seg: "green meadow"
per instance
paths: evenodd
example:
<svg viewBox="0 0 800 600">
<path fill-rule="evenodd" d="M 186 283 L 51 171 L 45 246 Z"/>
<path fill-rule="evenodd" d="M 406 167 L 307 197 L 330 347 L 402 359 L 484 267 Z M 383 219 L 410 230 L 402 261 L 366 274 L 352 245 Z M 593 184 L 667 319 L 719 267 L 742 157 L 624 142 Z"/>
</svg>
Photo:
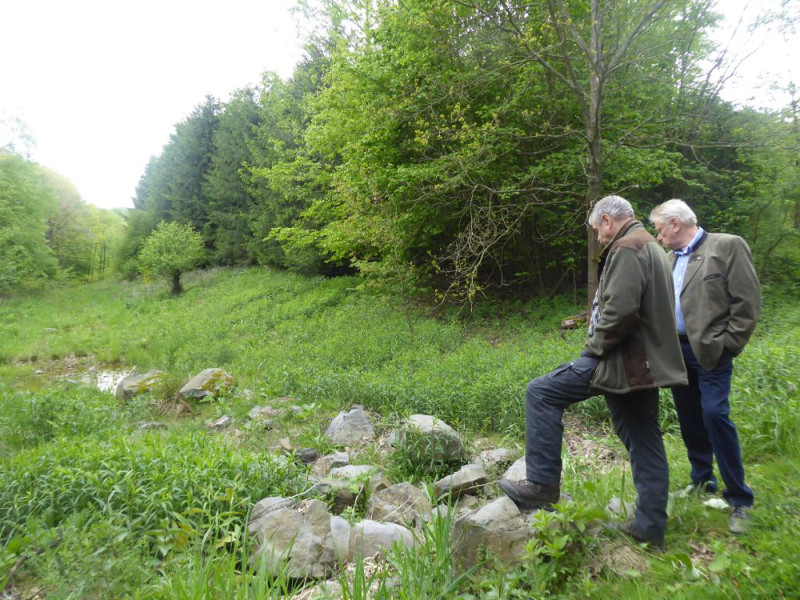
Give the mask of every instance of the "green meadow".
<svg viewBox="0 0 800 600">
<path fill-rule="evenodd" d="M 307 468 L 275 451 L 281 439 L 295 448 L 314 447 L 324 454 L 339 449 L 323 433 L 336 414 L 358 403 L 372 414 L 380 437 L 407 415 L 423 412 L 441 418 L 465 435 L 473 451 L 506 446 L 522 453 L 524 427 L 522 398 L 525 382 L 577 355 L 585 332 L 559 330 L 560 320 L 581 310 L 570 298 L 480 302 L 471 313 L 433 309 L 364 290 L 358 277 L 314 278 L 260 268 L 199 271 L 184 277 L 185 293 L 173 297 L 163 286 L 111 280 L 0 299 L 0 598 L 311 598 L 310 584 L 248 568 L 247 515 L 262 497 L 308 493 Z M 751 343 L 736 363 L 731 406 L 743 449 L 748 481 L 757 494 L 750 531 L 736 537 L 727 531 L 727 512 L 678 493 L 689 482 L 689 469 L 668 392 L 663 392 L 661 418 L 670 461 L 672 498 L 665 553 L 655 554 L 595 525 L 611 497 L 634 498 L 626 453 L 612 432 L 602 398 L 594 398 L 568 412 L 562 488 L 574 498 L 538 525 L 522 566 L 508 567 L 487 560 L 478 571 L 454 572 L 449 561 L 449 521 L 436 519 L 421 534 L 414 552 L 395 549 L 374 562 L 359 562 L 339 574 L 343 598 L 797 598 L 800 577 L 800 391 L 800 312 L 796 292 L 766 288 L 763 317 Z M 94 383 L 98 375 L 162 369 L 168 376 L 154 391 L 123 403 Z M 174 393 L 193 375 L 209 367 L 222 367 L 236 378 L 234 389 L 212 400 L 177 403 Z M 412 481 L 428 489 L 444 473 L 426 463 L 423 455 L 408 447 L 382 464 L 392 482 Z M 259 427 L 245 417 L 255 404 L 279 409 L 272 428 Z M 385 459 L 372 445 L 358 448 L 356 463 Z M 222 415 L 232 416 L 234 428 L 212 433 L 207 424 Z M 501 493 L 491 482 L 484 491 L 489 498 Z M 154 421 L 165 427 L 144 430 L 140 425 Z M 356 508 L 345 516 L 360 519 Z"/>
</svg>

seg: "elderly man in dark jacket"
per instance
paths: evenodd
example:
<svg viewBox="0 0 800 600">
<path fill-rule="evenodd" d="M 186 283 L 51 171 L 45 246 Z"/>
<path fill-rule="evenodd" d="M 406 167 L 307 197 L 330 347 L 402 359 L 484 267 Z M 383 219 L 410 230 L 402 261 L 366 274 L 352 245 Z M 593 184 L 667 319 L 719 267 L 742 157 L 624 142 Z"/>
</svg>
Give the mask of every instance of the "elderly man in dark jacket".
<svg viewBox="0 0 800 600">
<path fill-rule="evenodd" d="M 630 455 L 634 482 L 638 495 L 634 518 L 622 527 L 633 538 L 659 548 L 663 546 L 666 527 L 669 482 L 668 465 L 658 422 L 659 388 L 688 384 L 676 329 L 671 275 L 666 256 L 656 241 L 636 219 L 630 202 L 618 196 L 607 196 L 596 203 L 588 220 L 604 248 L 599 261 L 599 283 L 590 317 L 588 340 L 580 357 L 529 383 L 526 389 L 526 479 L 516 482 L 504 479 L 499 482 L 501 489 L 524 511 L 550 507 L 560 496 L 562 421 L 563 411 L 573 404 L 603 392 L 617 433 Z"/>
<path fill-rule="evenodd" d="M 676 319 L 683 355 L 689 375 L 689 387 L 673 388 L 673 396 L 691 467 L 692 487 L 697 490 L 714 492 L 718 489 L 713 467 L 715 456 L 725 488 L 723 495 L 732 508 L 729 527 L 733 533 L 743 533 L 749 519 L 748 509 L 753 505 L 754 495 L 745 482 L 744 470 L 736 427 L 731 419 L 729 398 L 734 357 L 741 353 L 754 331 L 760 310 L 760 287 L 749 248 L 743 239 L 734 235 L 708 233 L 698 226 L 695 214 L 683 200 L 672 199 L 656 207 L 650 217 L 658 231 L 658 240 L 671 251 L 676 302 Z"/>
</svg>

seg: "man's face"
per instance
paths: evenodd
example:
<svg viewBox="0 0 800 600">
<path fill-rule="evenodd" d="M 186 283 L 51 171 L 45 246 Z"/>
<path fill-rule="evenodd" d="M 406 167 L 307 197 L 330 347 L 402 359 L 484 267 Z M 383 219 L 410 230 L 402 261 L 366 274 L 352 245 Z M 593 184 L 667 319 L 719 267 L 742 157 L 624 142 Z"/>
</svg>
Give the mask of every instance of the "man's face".
<svg viewBox="0 0 800 600">
<path fill-rule="evenodd" d="M 604 214 L 600 216 L 600 223 L 591 225 L 597 236 L 598 242 L 605 247 L 613 238 L 615 234 L 613 230 L 613 220 L 608 215 Z"/>
<path fill-rule="evenodd" d="M 657 219 L 654 224 L 657 234 L 657 240 L 666 248 L 670 250 L 676 250 L 682 248 L 680 235 L 681 229 L 680 222 L 675 218 L 669 219 Z"/>
</svg>

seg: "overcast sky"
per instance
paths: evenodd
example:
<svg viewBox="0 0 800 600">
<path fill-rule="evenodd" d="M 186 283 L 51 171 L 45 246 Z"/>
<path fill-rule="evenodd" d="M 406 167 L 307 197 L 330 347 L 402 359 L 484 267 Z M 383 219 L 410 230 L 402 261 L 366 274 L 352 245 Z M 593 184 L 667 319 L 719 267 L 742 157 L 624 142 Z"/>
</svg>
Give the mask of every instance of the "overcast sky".
<svg viewBox="0 0 800 600">
<path fill-rule="evenodd" d="M 0 121 L 16 116 L 24 121 L 37 142 L 31 158 L 72 180 L 84 200 L 105 208 L 130 206 L 139 179 L 151 156 L 158 155 L 175 127 L 209 94 L 225 102 L 233 90 L 259 82 L 262 72 L 271 70 L 288 79 L 302 53 L 295 23 L 289 11 L 295 0 L 138 0 L 134 2 L 103 0 L 0 0 Z M 743 52 L 763 46 L 741 71 L 744 77 L 728 90 L 728 99 L 744 101 L 755 93 L 760 103 L 784 104 L 785 97 L 773 98 L 756 88 L 760 76 L 779 74 L 788 82 L 793 63 L 800 59 L 797 41 L 789 44 L 774 31 L 765 40 L 740 37 L 735 47 Z M 722 0 L 727 13 L 737 15 L 746 0 Z M 781 0 L 755 0 L 750 3 L 758 8 Z M 755 7 L 746 15 L 750 20 L 755 14 Z"/>
</svg>

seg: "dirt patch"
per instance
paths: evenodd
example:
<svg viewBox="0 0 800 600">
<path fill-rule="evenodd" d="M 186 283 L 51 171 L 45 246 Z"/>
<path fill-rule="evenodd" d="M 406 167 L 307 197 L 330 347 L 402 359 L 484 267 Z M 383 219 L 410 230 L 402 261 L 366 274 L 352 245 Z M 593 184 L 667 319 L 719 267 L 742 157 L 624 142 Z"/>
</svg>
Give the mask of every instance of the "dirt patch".
<svg viewBox="0 0 800 600">
<path fill-rule="evenodd" d="M 607 427 L 601 426 L 589 427 L 579 416 L 564 414 L 564 442 L 570 457 L 578 458 L 600 472 L 607 472 L 624 462 L 628 459 L 618 448 L 612 433 Z"/>
<path fill-rule="evenodd" d="M 648 567 L 648 562 L 639 550 L 624 542 L 616 542 L 602 546 L 597 550 L 589 567 L 593 573 L 597 574 L 606 569 L 619 576 L 636 576 L 645 572 Z"/>
</svg>

